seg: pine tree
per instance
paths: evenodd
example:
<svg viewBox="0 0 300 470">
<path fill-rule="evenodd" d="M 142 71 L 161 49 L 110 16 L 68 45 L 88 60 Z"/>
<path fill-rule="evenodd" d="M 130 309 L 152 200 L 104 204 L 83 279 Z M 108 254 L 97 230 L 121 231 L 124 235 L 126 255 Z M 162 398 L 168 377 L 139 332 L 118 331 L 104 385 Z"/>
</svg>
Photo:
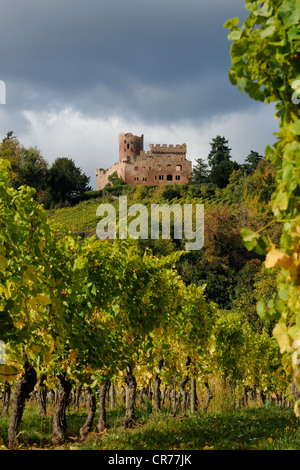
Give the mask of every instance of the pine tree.
<svg viewBox="0 0 300 470">
<path fill-rule="evenodd" d="M 217 185 L 218 187 L 223 188 L 227 186 L 231 173 L 239 168 L 239 165 L 231 160 L 231 150 L 228 146 L 228 142 L 225 138 L 218 135 L 216 138 L 212 139 L 211 146 L 211 150 L 208 156 L 208 161 L 211 168 L 211 182 Z"/>
<path fill-rule="evenodd" d="M 231 150 L 228 146 L 228 142 L 225 138 L 218 135 L 216 138 L 212 139 L 211 146 L 211 150 L 208 156 L 208 160 L 210 167 L 214 167 L 219 164 L 223 161 L 229 161 L 231 158 L 231 153 L 230 155 Z"/>
<path fill-rule="evenodd" d="M 208 164 L 201 158 L 197 158 L 196 161 L 197 165 L 193 167 L 192 174 L 192 183 L 195 184 L 200 184 L 204 183 L 209 182 L 209 171 Z"/>
</svg>

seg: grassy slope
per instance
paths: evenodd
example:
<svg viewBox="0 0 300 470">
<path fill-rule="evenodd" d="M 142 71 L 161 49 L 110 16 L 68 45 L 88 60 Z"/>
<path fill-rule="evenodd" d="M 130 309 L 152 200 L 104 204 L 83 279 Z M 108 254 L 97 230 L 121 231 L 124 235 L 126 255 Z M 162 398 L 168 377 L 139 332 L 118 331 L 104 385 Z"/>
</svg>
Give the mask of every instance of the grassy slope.
<svg viewBox="0 0 300 470">
<path fill-rule="evenodd" d="M 203 187 L 183 185 L 184 186 L 177 185 L 177 187 L 134 187 L 124 186 L 117 194 L 127 196 L 128 206 L 139 203 L 146 205 L 147 209 L 152 204 L 166 204 L 171 205 L 175 203 L 184 204 L 200 204 L 204 203 L 205 208 L 222 202 L 212 191 L 208 194 L 207 190 Z M 118 198 L 110 193 L 104 193 L 103 197 L 83 201 L 74 206 L 70 207 L 57 208 L 49 211 L 49 218 L 60 227 L 65 230 L 90 234 L 95 233 L 97 222 L 96 212 L 97 208 L 100 204 L 107 203 L 113 204 L 118 215 Z"/>
</svg>

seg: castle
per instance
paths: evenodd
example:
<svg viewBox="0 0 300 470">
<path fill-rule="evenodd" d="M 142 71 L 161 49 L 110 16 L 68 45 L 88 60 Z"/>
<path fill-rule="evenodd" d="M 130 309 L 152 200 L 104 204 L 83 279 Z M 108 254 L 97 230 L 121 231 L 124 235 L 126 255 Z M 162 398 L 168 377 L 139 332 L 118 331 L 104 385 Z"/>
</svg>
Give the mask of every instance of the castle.
<svg viewBox="0 0 300 470">
<path fill-rule="evenodd" d="M 192 162 L 186 159 L 186 144 L 178 145 L 149 145 L 150 150 L 146 153 L 143 149 L 144 145 L 144 136 L 135 136 L 131 133 L 121 133 L 119 136 L 119 162 L 115 163 L 112 167 L 106 170 L 102 169 L 96 169 L 97 185 L 97 190 L 103 189 L 109 182 L 109 177 L 115 173 L 128 185 L 156 185 L 181 184 L 188 183 L 191 176 L 192 168 Z"/>
</svg>

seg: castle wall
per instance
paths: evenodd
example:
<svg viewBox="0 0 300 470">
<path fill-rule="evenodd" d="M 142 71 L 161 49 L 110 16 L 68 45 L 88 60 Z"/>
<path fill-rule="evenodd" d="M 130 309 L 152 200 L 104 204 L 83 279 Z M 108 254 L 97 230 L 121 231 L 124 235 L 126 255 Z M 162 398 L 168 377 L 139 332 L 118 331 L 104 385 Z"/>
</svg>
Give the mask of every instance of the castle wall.
<svg viewBox="0 0 300 470">
<path fill-rule="evenodd" d="M 119 162 L 117 162 L 110 168 L 106 170 L 102 169 L 96 169 L 97 185 L 97 190 L 102 190 L 105 186 L 105 185 L 109 183 L 108 177 L 112 175 L 116 171 L 119 177 L 120 175 L 120 166 Z"/>
<path fill-rule="evenodd" d="M 125 183 L 131 185 L 164 185 L 183 184 L 188 183 L 191 175 L 192 165 L 190 161 L 184 159 L 183 155 L 171 155 L 164 157 L 160 155 L 152 156 L 146 154 L 137 157 L 133 162 L 129 162 L 125 164 Z"/>
</svg>

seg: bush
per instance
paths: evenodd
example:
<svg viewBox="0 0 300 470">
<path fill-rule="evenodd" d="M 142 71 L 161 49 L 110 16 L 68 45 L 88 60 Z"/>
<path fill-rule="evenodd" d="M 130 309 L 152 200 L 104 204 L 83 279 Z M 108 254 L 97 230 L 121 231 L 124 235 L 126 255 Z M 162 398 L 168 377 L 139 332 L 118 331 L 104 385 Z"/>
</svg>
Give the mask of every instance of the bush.
<svg viewBox="0 0 300 470">
<path fill-rule="evenodd" d="M 92 191 L 87 191 L 83 192 L 80 196 L 80 201 L 87 200 L 101 197 L 102 195 L 102 190 L 90 190 Z"/>
</svg>

